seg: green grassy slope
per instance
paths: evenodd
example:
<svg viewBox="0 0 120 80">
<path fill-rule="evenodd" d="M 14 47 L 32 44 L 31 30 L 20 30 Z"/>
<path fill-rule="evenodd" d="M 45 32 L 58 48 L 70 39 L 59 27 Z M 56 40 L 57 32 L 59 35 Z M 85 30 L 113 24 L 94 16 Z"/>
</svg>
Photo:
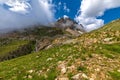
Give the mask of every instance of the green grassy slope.
<svg viewBox="0 0 120 80">
<path fill-rule="evenodd" d="M 10 52 L 14 50 L 18 49 L 18 47 L 28 43 L 28 41 L 22 41 L 18 40 L 18 42 L 16 39 L 15 41 L 11 41 L 11 42 L 5 45 L 0 46 L 0 56 Z"/>
<path fill-rule="evenodd" d="M 116 19 L 118 20 L 115 20 L 110 23 L 104 26 L 106 27 L 102 28 L 100 29 L 102 30 L 120 30 L 120 26 L 119 28 L 120 24 L 120 19 Z"/>
<path fill-rule="evenodd" d="M 33 43 L 31 41 L 25 40 L 21 40 L 17 39 L 19 40 L 15 39 L 17 40 L 11 39 L 12 40 L 7 39 L 3 39 L 3 41 L 1 38 L 0 49 L 0 61 L 8 60 L 14 58 L 24 55 L 28 54 L 28 53 L 32 52 L 33 47 Z"/>
<path fill-rule="evenodd" d="M 77 38 L 73 40 L 73 43 L 71 40 L 71 43 L 52 48 L 47 50 L 43 50 L 39 52 L 30 54 L 25 56 L 20 57 L 9 61 L 5 61 L 0 63 L 0 79 L 3 80 L 49 80 L 53 80 L 58 79 L 58 80 L 62 79 L 67 80 L 111 80 L 120 80 L 120 20 L 118 20 L 106 25 L 102 28 L 101 29 L 84 34 Z"/>
</svg>

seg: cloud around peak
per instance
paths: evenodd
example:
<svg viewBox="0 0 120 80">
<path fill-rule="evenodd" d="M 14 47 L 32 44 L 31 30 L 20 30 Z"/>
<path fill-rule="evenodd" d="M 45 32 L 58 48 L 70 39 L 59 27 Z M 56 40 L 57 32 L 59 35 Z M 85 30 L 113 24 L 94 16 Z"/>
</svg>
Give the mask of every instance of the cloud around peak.
<svg viewBox="0 0 120 80">
<path fill-rule="evenodd" d="M 6 31 L 12 30 L 13 29 L 17 29 L 29 26 L 40 24 L 45 25 L 53 21 L 54 21 L 54 5 L 52 4 L 52 0 L 15 0 L 16 1 L 18 2 L 14 2 L 14 0 L 11 0 L 13 1 L 9 0 L 1 0 L 0 3 L 0 32 L 5 30 Z M 5 5 L 7 6 L 4 6 Z"/>
<path fill-rule="evenodd" d="M 104 25 L 104 20 L 100 19 L 98 19 L 98 17 L 103 16 L 106 10 L 114 8 L 120 7 L 120 0 L 82 0 L 81 4 L 80 9 L 78 12 L 78 13 L 75 18 L 76 21 L 84 25 L 86 30 L 89 31 L 96 29 Z"/>
</svg>

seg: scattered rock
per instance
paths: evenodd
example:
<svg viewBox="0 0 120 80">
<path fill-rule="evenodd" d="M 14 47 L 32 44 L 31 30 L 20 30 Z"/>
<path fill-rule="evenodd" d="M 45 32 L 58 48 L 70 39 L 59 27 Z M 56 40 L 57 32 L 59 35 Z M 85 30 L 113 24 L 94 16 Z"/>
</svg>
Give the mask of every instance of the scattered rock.
<svg viewBox="0 0 120 80">
<path fill-rule="evenodd" d="M 72 66 L 68 67 L 67 68 L 69 72 L 73 72 L 77 69 L 76 68 L 73 64 Z"/>
<path fill-rule="evenodd" d="M 116 71 L 120 72 L 120 68 L 119 70 Z"/>
<path fill-rule="evenodd" d="M 74 80 L 80 80 L 81 73 L 79 73 L 75 75 L 71 78 Z"/>
<path fill-rule="evenodd" d="M 98 68 L 96 69 L 94 70 L 98 72 L 101 70 Z"/>
<path fill-rule="evenodd" d="M 57 78 L 54 80 L 69 80 L 69 78 L 65 77 L 61 77 L 63 78 Z"/>
<path fill-rule="evenodd" d="M 60 68 L 61 74 L 65 74 L 67 70 L 66 66 L 64 62 L 59 62 L 60 64 L 58 66 L 59 70 Z"/>
<path fill-rule="evenodd" d="M 29 77 L 27 78 L 32 79 L 32 76 L 30 75 L 27 76 Z"/>
<path fill-rule="evenodd" d="M 83 78 L 88 79 L 88 76 L 87 75 L 83 73 L 82 76 Z"/>
<path fill-rule="evenodd" d="M 30 70 L 28 71 L 30 74 L 34 72 L 34 70 Z"/>
<path fill-rule="evenodd" d="M 92 78 L 88 79 L 91 80 L 95 80 Z"/>
<path fill-rule="evenodd" d="M 41 56 L 36 56 L 36 58 L 39 58 Z"/>
<path fill-rule="evenodd" d="M 95 80 L 96 79 L 96 75 L 94 74 L 92 74 L 91 77 L 91 79 Z"/>
<path fill-rule="evenodd" d="M 50 61 L 54 58 L 48 58 L 47 61 Z"/>
<path fill-rule="evenodd" d="M 62 67 L 61 72 L 63 74 L 65 74 L 67 70 L 65 67 Z"/>
<path fill-rule="evenodd" d="M 107 42 L 113 39 L 114 38 L 105 38 L 103 41 Z"/>
<path fill-rule="evenodd" d="M 37 71 L 38 76 L 40 76 L 41 75 L 43 71 L 42 70 L 38 70 L 40 71 Z"/>
</svg>

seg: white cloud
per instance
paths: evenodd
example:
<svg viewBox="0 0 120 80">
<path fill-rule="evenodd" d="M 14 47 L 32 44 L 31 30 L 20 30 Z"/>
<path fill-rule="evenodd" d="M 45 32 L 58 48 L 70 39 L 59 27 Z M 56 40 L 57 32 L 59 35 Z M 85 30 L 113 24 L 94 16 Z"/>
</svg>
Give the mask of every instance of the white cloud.
<svg viewBox="0 0 120 80">
<path fill-rule="evenodd" d="M 58 5 L 61 6 L 62 4 L 63 3 L 59 2 Z"/>
<path fill-rule="evenodd" d="M 60 2 L 58 2 L 56 6 L 56 8 L 58 11 L 63 10 L 65 10 L 63 11 L 69 13 L 70 11 L 71 10 L 67 7 L 66 3 Z"/>
<path fill-rule="evenodd" d="M 80 23 L 84 25 L 87 31 L 90 31 L 98 28 L 104 25 L 104 20 L 100 19 L 97 19 L 98 16 L 100 16 L 104 15 L 104 12 L 109 9 L 120 7 L 120 0 L 82 0 L 80 8 L 80 10 L 79 10 L 77 15 L 76 16 L 75 20 Z"/>
<path fill-rule="evenodd" d="M 64 11 L 69 13 L 70 11 L 70 10 L 67 6 L 65 2 L 63 7 Z"/>
<path fill-rule="evenodd" d="M 46 24 L 53 21 L 54 19 L 54 10 L 53 6 L 55 5 L 52 4 L 52 0 L 0 0 L 0 32 L 4 30 L 9 30 L 21 28 L 34 25 L 41 24 Z M 30 1 L 30 3 L 27 2 Z M 8 6 L 7 8 L 5 7 Z M 16 1 L 18 2 L 15 2 Z M 5 5 L 7 6 L 4 6 Z"/>
<path fill-rule="evenodd" d="M 31 5 L 29 3 L 22 1 L 21 2 L 17 0 L 16 1 L 15 0 L 13 4 L 13 1 L 10 0 L 8 1 L 3 5 L 10 6 L 9 10 L 11 11 L 20 13 L 25 14 L 29 12 L 29 9 L 31 9 Z"/>
<path fill-rule="evenodd" d="M 63 15 L 63 17 L 64 19 L 69 18 L 67 15 Z"/>
<path fill-rule="evenodd" d="M 61 8 L 62 4 L 62 2 L 58 2 L 57 5 L 55 5 L 56 10 L 58 10 L 58 12 Z"/>
</svg>

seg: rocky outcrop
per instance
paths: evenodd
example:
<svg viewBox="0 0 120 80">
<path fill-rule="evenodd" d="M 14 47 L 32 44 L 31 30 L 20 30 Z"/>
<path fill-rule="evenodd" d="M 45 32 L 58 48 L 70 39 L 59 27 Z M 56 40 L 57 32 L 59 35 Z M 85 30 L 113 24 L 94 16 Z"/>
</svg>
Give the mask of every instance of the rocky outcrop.
<svg viewBox="0 0 120 80">
<path fill-rule="evenodd" d="M 82 24 L 79 24 L 73 20 L 68 17 L 64 17 L 59 19 L 58 20 L 58 21 L 54 23 L 54 25 L 52 26 L 56 27 L 61 28 L 67 31 L 67 29 L 71 30 L 73 32 L 74 30 L 74 33 L 81 34 L 85 32 L 85 30 Z"/>
<path fill-rule="evenodd" d="M 44 49 L 50 45 L 51 45 L 52 41 L 50 38 L 47 37 L 39 40 L 36 40 L 35 51 L 37 52 Z"/>
</svg>

